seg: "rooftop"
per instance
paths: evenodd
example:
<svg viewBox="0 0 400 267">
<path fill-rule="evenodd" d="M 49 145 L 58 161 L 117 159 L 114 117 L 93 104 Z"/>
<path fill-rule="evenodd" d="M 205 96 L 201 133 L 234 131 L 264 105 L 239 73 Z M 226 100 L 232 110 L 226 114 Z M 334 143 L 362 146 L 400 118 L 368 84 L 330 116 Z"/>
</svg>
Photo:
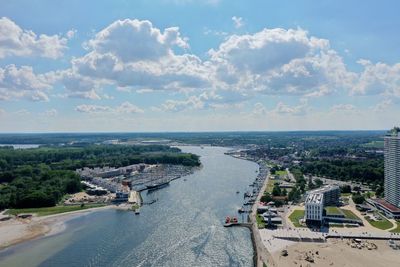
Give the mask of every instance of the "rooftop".
<svg viewBox="0 0 400 267">
<path fill-rule="evenodd" d="M 400 135 L 400 127 L 394 127 L 394 128 L 388 131 L 386 135 L 386 136 L 390 136 L 399 137 Z"/>
<path fill-rule="evenodd" d="M 307 197 L 305 202 L 308 203 L 314 204 L 318 204 L 323 203 L 323 193 L 310 192 Z"/>
<path fill-rule="evenodd" d="M 328 191 L 333 190 L 340 189 L 338 185 L 330 184 L 328 185 L 324 185 L 324 186 L 310 191 L 309 194 L 314 193 L 312 194 L 319 193 L 324 193 Z"/>
<path fill-rule="evenodd" d="M 399 208 L 383 199 L 375 199 L 374 201 L 378 204 L 382 206 L 391 212 L 396 213 L 400 213 L 400 208 Z"/>
</svg>

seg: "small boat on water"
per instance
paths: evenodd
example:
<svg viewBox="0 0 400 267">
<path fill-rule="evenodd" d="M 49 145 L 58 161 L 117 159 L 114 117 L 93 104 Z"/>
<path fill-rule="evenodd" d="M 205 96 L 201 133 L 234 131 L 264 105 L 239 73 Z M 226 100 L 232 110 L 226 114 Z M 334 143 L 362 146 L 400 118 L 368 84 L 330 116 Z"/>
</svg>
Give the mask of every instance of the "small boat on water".
<svg viewBox="0 0 400 267">
<path fill-rule="evenodd" d="M 241 191 L 236 191 L 236 194 L 239 194 L 240 192 Z"/>
<path fill-rule="evenodd" d="M 162 188 L 168 186 L 170 182 L 168 181 L 160 183 L 154 183 L 146 186 L 146 189 L 150 190 L 154 190 Z"/>
</svg>

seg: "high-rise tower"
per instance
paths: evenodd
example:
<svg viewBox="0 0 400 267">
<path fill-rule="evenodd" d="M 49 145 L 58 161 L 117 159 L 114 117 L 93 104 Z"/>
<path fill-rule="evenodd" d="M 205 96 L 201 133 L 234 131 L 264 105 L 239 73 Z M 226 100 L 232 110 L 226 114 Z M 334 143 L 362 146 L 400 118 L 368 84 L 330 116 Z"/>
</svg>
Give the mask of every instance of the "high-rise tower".
<svg viewBox="0 0 400 267">
<path fill-rule="evenodd" d="M 384 184 L 385 200 L 396 207 L 400 207 L 400 128 L 395 127 L 385 136 L 384 141 L 384 178 Z"/>
</svg>

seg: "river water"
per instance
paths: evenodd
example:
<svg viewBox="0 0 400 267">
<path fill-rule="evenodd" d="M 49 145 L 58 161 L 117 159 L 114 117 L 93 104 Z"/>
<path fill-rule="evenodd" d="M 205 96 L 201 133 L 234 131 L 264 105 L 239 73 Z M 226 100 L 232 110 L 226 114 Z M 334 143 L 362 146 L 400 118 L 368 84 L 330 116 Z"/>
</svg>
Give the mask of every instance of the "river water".
<svg viewBox="0 0 400 267">
<path fill-rule="evenodd" d="M 145 191 L 141 193 L 145 202 L 157 199 L 154 204 L 142 206 L 140 215 L 136 215 L 132 212 L 122 211 L 113 209 L 95 212 L 70 220 L 67 224 L 67 229 L 60 234 L 24 243 L 0 252 L 0 266 L 97 266 L 253 266 L 253 249 L 249 230 L 245 228 L 223 228 L 224 216 L 236 214 L 243 201 L 243 193 L 247 187 L 256 177 L 257 164 L 223 155 L 227 148 L 209 147 L 182 147 L 182 151 L 194 153 L 201 156 L 202 168 L 190 175 L 172 182 L 166 187 L 149 194 Z"/>
</svg>

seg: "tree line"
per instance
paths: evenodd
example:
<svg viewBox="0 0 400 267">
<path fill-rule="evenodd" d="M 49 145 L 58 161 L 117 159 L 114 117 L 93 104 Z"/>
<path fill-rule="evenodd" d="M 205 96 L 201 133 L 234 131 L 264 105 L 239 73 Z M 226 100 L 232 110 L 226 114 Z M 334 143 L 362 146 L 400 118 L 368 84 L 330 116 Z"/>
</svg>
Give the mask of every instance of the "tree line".
<svg viewBox="0 0 400 267">
<path fill-rule="evenodd" d="M 44 147 L 32 149 L 13 149 L 9 147 L 0 149 L 0 209 L 12 207 L 17 208 L 42 207 L 53 206 L 59 202 L 65 194 L 74 193 L 81 190 L 80 178 L 75 172 L 76 169 L 84 167 L 98 167 L 109 166 L 118 167 L 141 163 L 154 164 L 159 163 L 172 164 L 176 164 L 188 166 L 196 166 L 200 165 L 199 156 L 188 153 L 183 153 L 177 148 L 173 148 L 159 145 L 137 146 L 107 145 L 89 145 L 84 147 Z"/>
</svg>

